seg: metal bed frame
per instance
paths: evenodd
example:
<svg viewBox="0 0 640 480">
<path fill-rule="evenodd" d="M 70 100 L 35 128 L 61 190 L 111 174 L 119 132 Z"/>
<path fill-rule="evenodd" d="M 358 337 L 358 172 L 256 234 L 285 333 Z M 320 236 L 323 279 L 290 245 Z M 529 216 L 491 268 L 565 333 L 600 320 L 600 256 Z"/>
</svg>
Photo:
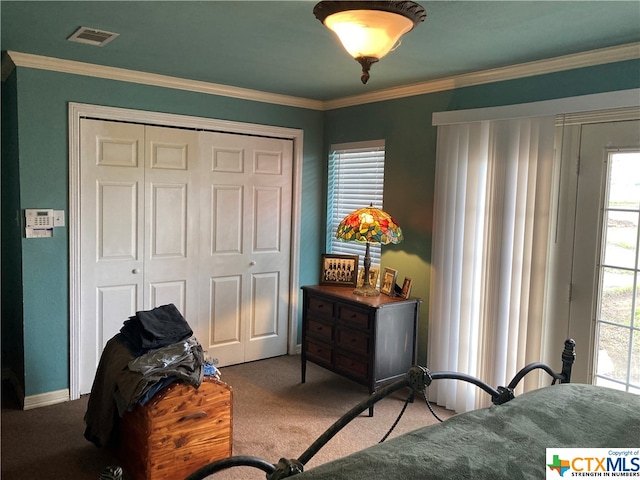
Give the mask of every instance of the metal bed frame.
<svg viewBox="0 0 640 480">
<path fill-rule="evenodd" d="M 202 467 L 188 476 L 185 480 L 201 480 L 219 471 L 234 467 L 254 467 L 265 472 L 267 480 L 279 480 L 303 473 L 304 467 L 322 447 L 355 418 L 387 396 L 403 388 L 410 388 L 410 394 L 398 418 L 382 441 L 389 435 L 400 419 L 408 403 L 413 400 L 415 393 L 424 395 L 428 407 L 437 419 L 441 421 L 431 408 L 424 392 L 433 380 L 448 379 L 461 380 L 475 385 L 490 395 L 493 405 L 501 405 L 515 398 L 514 390 L 523 377 L 534 370 L 541 369 L 552 377 L 552 385 L 557 382 L 570 384 L 572 367 L 575 361 L 575 340 L 566 339 L 562 355 L 562 370 L 557 374 L 548 365 L 538 362 L 528 364 L 517 373 L 506 387 L 500 386 L 495 389 L 481 380 L 466 374 L 454 372 L 431 372 L 425 367 L 416 365 L 411 367 L 403 378 L 378 390 L 359 403 L 341 417 L 315 440 L 297 459 L 288 459 L 282 458 L 275 464 L 254 456 L 233 456 L 213 462 Z"/>
</svg>

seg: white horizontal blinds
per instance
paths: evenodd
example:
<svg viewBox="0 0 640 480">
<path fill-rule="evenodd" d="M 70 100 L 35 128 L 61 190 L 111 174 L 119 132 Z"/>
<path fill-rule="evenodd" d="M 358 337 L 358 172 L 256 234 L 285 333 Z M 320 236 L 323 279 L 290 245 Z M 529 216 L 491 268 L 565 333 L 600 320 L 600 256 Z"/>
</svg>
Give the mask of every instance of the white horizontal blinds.
<svg viewBox="0 0 640 480">
<path fill-rule="evenodd" d="M 383 204 L 384 170 L 384 160 L 385 154 L 384 141 L 350 143 L 332 146 L 329 157 L 328 180 L 327 225 L 327 252 L 335 254 L 355 254 L 360 255 L 360 265 L 364 257 L 366 245 L 358 242 L 344 242 L 335 238 L 338 225 L 344 217 L 353 211 L 373 204 L 374 207 L 382 208 Z M 379 245 L 372 244 L 370 250 L 372 266 L 379 266 L 381 250 Z"/>
</svg>

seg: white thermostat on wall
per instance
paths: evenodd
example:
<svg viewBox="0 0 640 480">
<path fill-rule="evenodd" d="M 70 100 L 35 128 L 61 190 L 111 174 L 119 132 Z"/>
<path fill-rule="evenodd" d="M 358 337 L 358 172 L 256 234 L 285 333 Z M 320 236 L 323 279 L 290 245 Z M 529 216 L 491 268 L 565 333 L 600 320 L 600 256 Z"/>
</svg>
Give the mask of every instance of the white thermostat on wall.
<svg viewBox="0 0 640 480">
<path fill-rule="evenodd" d="M 54 218 L 54 209 L 25 209 L 25 238 L 45 238 L 53 236 Z"/>
</svg>

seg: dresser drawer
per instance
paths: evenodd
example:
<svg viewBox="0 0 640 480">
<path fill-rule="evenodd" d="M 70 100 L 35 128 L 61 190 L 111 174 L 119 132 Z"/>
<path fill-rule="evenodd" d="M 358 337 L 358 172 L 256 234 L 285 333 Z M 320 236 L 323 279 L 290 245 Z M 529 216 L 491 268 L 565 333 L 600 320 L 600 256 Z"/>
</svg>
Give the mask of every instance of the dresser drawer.
<svg viewBox="0 0 640 480">
<path fill-rule="evenodd" d="M 307 356 L 312 357 L 320 361 L 328 364 L 332 364 L 332 349 L 331 347 L 320 342 L 316 342 L 310 339 L 307 339 L 306 346 L 306 352 Z"/>
<path fill-rule="evenodd" d="M 334 302 L 325 299 L 321 297 L 310 297 L 308 303 L 308 314 L 313 314 L 320 315 L 326 317 L 334 317 Z"/>
<path fill-rule="evenodd" d="M 338 305 L 338 318 L 343 322 L 347 323 L 356 328 L 369 329 L 369 319 L 370 319 L 368 310 L 364 310 L 350 307 L 342 305 Z"/>
<path fill-rule="evenodd" d="M 355 378 L 365 381 L 368 379 L 368 364 L 365 359 L 356 359 L 342 353 L 343 352 L 335 351 L 335 368 Z"/>
<path fill-rule="evenodd" d="M 336 337 L 336 343 L 339 347 L 353 351 L 353 352 L 367 355 L 369 353 L 370 343 L 370 336 L 365 333 L 345 328 L 337 328 Z"/>
<path fill-rule="evenodd" d="M 307 334 L 315 335 L 321 337 L 322 337 L 328 341 L 331 341 L 333 337 L 333 329 L 332 325 L 321 321 L 315 318 L 309 318 L 307 324 Z"/>
</svg>

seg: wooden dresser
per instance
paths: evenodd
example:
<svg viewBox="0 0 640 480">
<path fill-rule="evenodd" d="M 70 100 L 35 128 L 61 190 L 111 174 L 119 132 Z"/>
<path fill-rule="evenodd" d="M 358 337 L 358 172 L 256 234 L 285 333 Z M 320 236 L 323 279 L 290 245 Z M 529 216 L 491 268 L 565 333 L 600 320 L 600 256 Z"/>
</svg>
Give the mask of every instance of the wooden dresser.
<svg viewBox="0 0 640 480">
<path fill-rule="evenodd" d="M 303 286 L 302 366 L 302 383 L 306 382 L 306 362 L 310 361 L 366 386 L 371 394 L 381 386 L 401 378 L 416 361 L 417 353 L 417 331 L 420 299 L 412 298 L 390 297 L 383 294 L 373 297 L 355 296 L 353 287 L 335 286 Z"/>
<path fill-rule="evenodd" d="M 132 411 L 127 413 L 120 419 L 119 426 L 120 439 L 118 447 L 118 455 L 130 480 L 172 480 L 184 478 L 199 468 L 211 462 L 231 456 L 232 452 L 232 390 L 230 386 L 211 377 L 206 377 L 198 389 L 183 383 L 173 383 L 157 393 L 149 403 L 143 406 L 138 406 Z"/>
</svg>

